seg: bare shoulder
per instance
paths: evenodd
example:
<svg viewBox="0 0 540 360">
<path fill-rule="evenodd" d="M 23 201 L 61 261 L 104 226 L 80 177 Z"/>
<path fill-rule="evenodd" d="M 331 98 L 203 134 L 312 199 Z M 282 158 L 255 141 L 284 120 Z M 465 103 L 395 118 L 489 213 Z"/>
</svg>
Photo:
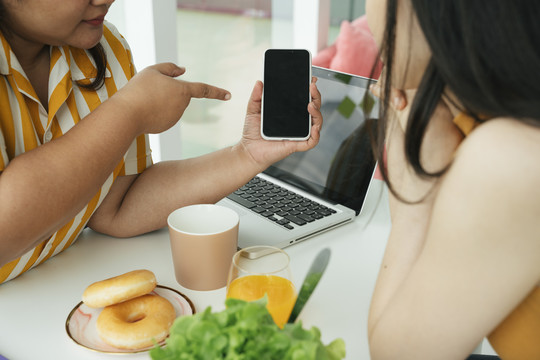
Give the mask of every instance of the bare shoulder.
<svg viewBox="0 0 540 360">
<path fill-rule="evenodd" d="M 528 293 L 531 283 L 540 284 L 540 242 L 537 237 L 540 232 L 540 162 L 540 128 L 512 119 L 501 118 L 488 121 L 477 128 L 464 140 L 458 149 L 451 167 L 441 180 L 432 221 L 438 224 L 446 224 L 445 230 L 453 233 L 460 232 L 458 237 L 463 239 L 462 246 L 477 249 L 478 253 L 489 252 L 490 258 L 475 257 L 484 264 L 497 258 L 490 270 L 503 276 L 516 275 L 512 280 L 524 286 L 516 293 Z M 504 261 L 509 262 L 504 271 L 499 265 Z"/>
<path fill-rule="evenodd" d="M 540 128 L 512 119 L 501 118 L 488 121 L 480 126 L 467 137 L 460 146 L 457 151 L 452 165 L 442 182 L 441 191 L 445 186 L 452 193 L 458 192 L 463 195 L 466 205 L 482 213 L 488 213 L 493 216 L 492 220 L 499 218 L 503 221 L 511 221 L 525 232 L 531 233 L 540 230 L 540 225 L 537 220 L 540 213 Z"/>
<path fill-rule="evenodd" d="M 498 118 L 486 122 L 473 131 L 463 142 L 456 153 L 455 160 L 457 167 L 462 167 L 472 174 L 483 175 L 484 180 L 495 181 L 510 181 L 523 184 L 539 184 L 540 176 L 540 162 L 537 158 L 540 154 L 540 126 L 536 127 L 514 119 L 506 118 Z"/>
</svg>

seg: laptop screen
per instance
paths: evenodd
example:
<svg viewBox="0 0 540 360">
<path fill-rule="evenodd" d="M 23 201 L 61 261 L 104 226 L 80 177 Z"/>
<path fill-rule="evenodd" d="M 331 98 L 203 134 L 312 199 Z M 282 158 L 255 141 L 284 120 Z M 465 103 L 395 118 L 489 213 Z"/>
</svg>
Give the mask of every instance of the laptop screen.
<svg viewBox="0 0 540 360">
<path fill-rule="evenodd" d="M 295 153 L 271 166 L 263 172 L 288 183 L 292 184 L 312 194 L 334 203 L 338 203 L 353 209 L 358 214 L 361 209 L 375 166 L 367 124 L 376 120 L 378 109 L 375 98 L 368 90 L 369 79 L 357 76 L 338 72 L 313 66 L 312 71 L 314 76 L 318 77 L 317 85 L 322 97 L 321 112 L 324 120 L 319 143 L 316 147 L 306 152 Z"/>
</svg>

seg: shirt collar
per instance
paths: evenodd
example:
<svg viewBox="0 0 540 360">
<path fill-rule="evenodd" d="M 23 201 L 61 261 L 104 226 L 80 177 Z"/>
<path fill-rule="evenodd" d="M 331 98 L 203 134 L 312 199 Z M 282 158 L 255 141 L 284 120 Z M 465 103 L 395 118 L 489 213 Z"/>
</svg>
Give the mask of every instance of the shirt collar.
<svg viewBox="0 0 540 360">
<path fill-rule="evenodd" d="M 5 38 L 2 32 L 0 30 L 0 73 L 3 75 L 7 75 L 11 74 L 11 59 L 14 55 L 11 50 L 11 48 L 9 44 Z"/>
</svg>

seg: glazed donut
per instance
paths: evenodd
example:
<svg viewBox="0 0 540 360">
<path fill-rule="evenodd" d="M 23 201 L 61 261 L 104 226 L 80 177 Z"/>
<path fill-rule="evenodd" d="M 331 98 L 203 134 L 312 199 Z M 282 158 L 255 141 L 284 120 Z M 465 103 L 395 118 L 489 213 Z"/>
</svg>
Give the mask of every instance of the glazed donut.
<svg viewBox="0 0 540 360">
<path fill-rule="evenodd" d="M 97 282 L 92 284 L 87 287 L 82 296 L 82 301 L 88 306 L 94 308 L 104 307 L 126 301 L 151 292 L 156 286 L 156 280 L 155 276 L 151 271 L 145 270 L 135 270 L 130 272 L 108 279 Z"/>
<path fill-rule="evenodd" d="M 98 335 L 108 344 L 121 349 L 129 349 L 134 350 L 152 346 L 154 341 L 158 343 L 168 336 L 169 329 L 176 317 L 174 306 L 169 301 L 162 297 L 157 295 L 148 294 L 140 297 L 117 304 L 105 307 L 98 317 L 96 324 Z"/>
</svg>

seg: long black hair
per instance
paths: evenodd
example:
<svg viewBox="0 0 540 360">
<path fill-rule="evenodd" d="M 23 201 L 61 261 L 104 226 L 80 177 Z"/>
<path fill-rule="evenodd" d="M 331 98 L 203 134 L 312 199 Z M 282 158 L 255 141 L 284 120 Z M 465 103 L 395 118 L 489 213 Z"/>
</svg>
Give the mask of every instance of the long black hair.
<svg viewBox="0 0 540 360">
<path fill-rule="evenodd" d="M 497 117 L 509 117 L 540 126 L 540 2 L 528 0 L 409 0 L 430 48 L 432 55 L 413 101 L 405 133 L 405 157 L 416 173 L 422 177 L 438 177 L 446 171 L 428 172 L 420 162 L 420 150 L 427 126 L 446 88 L 450 89 L 459 101 L 462 111 L 480 122 Z M 394 56 L 398 0 L 387 0 L 386 26 L 380 55 L 384 59 L 386 80 L 383 89 L 383 99 L 376 141 L 376 152 L 379 163 L 383 164 L 384 144 L 391 87 L 392 67 Z M 384 179 L 389 183 L 386 169 L 381 166 Z"/>
<path fill-rule="evenodd" d="M 89 83 L 84 83 L 80 82 L 76 84 L 82 88 L 89 90 L 97 90 L 103 86 L 105 80 L 107 60 L 105 51 L 102 45 L 99 43 L 93 47 L 87 50 L 90 55 L 94 61 L 96 68 L 96 73 L 93 81 Z M 11 32 L 9 25 L 9 19 L 6 18 L 6 13 L 3 2 L 0 0 L 0 31 L 5 35 L 3 36 L 9 37 L 9 33 Z"/>
</svg>

